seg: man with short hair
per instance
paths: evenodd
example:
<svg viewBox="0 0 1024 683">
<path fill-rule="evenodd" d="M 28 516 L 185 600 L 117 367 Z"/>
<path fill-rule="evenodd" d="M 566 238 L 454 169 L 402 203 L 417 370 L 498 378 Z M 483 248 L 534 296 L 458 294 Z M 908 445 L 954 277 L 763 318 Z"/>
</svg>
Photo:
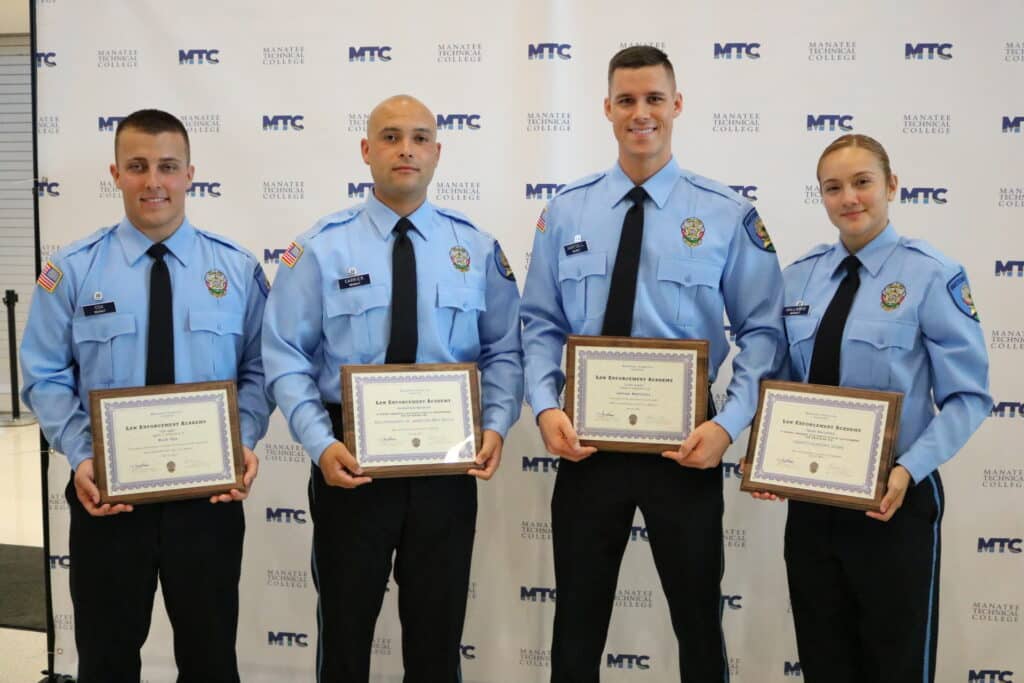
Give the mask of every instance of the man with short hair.
<svg viewBox="0 0 1024 683">
<path fill-rule="evenodd" d="M 172 628 L 179 683 L 230 683 L 239 681 L 235 648 L 244 524 L 242 504 L 259 468 L 253 448 L 266 431 L 271 408 L 264 394 L 259 332 L 269 285 L 256 258 L 234 242 L 194 227 L 185 216 L 185 196 L 193 177 L 188 136 L 182 122 L 167 112 L 149 109 L 134 112 L 119 123 L 115 136 L 115 160 L 109 170 L 124 199 L 125 218 L 59 250 L 42 268 L 21 345 L 24 402 L 33 410 L 50 444 L 68 457 L 73 474 L 65 493 L 70 507 L 70 588 L 74 611 L 79 683 L 138 683 L 140 675 L 140 650 L 147 637 L 158 578 Z M 100 503 L 92 457 L 88 392 L 97 389 L 218 380 L 235 380 L 245 464 L 245 489 L 204 499 L 134 505 Z"/>
<path fill-rule="evenodd" d="M 343 443 L 339 366 L 351 364 L 477 362 L 481 375 L 483 444 L 470 475 L 488 480 L 499 466 L 504 436 L 519 416 L 523 388 L 518 314 L 519 292 L 500 245 L 460 213 L 434 206 L 425 197 L 440 155 L 435 116 L 417 99 L 399 94 L 374 107 L 360 149 L 375 182 L 371 195 L 361 204 L 324 217 L 289 246 L 268 304 L 263 336 L 268 389 L 280 405 L 294 438 L 301 443 L 313 461 L 309 491 L 311 515 L 314 521 L 313 566 L 318 595 L 317 681 L 336 683 L 367 682 L 374 629 L 394 560 L 406 682 L 452 683 L 461 680 L 459 646 L 464 620 L 477 506 L 475 479 L 461 475 L 369 479 Z"/>
<path fill-rule="evenodd" d="M 596 683 L 611 616 L 619 568 L 636 509 L 641 510 L 679 645 L 680 674 L 687 683 L 729 680 L 721 623 L 722 531 L 723 500 L 721 459 L 728 446 L 749 424 L 755 411 L 759 380 L 777 367 L 784 338 L 781 324 L 782 278 L 775 251 L 755 208 L 724 185 L 679 168 L 671 152 L 672 127 L 683 106 L 669 58 L 655 47 L 639 46 L 623 49 L 610 60 L 604 111 L 618 143 L 618 162 L 613 168 L 568 184 L 547 206 L 539 219 L 521 308 L 528 397 L 548 451 L 561 457 L 552 500 L 552 523 L 557 599 L 552 650 L 553 683 Z M 605 452 L 581 446 L 575 429 L 558 402 L 566 379 L 560 365 L 565 339 L 570 334 L 709 340 L 709 381 L 713 381 L 730 348 L 723 326 L 723 313 L 727 314 L 739 348 L 726 403 L 717 417 L 709 394 L 709 420 L 696 428 L 677 449 L 658 456 Z"/>
</svg>

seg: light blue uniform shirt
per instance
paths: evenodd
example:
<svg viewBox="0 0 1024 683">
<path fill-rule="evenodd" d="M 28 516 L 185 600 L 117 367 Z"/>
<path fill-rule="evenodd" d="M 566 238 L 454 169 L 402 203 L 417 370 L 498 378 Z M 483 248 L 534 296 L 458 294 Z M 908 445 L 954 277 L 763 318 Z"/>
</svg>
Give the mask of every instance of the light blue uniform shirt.
<svg viewBox="0 0 1024 683">
<path fill-rule="evenodd" d="M 322 451 L 336 440 L 324 404 L 341 402 L 340 366 L 348 364 L 384 364 L 389 339 L 394 227 L 400 217 L 371 194 L 367 202 L 322 218 L 293 244 L 282 260 L 267 307 L 262 337 L 268 389 L 281 408 L 292 434 L 317 464 Z M 417 229 L 409 231 L 416 259 L 418 340 L 417 363 L 476 362 L 481 372 L 482 426 L 504 436 L 520 414 L 523 388 L 521 340 L 518 321 L 519 291 L 497 242 L 460 214 L 425 203 L 408 217 Z"/>
<path fill-rule="evenodd" d="M 774 248 L 754 207 L 725 186 L 680 168 L 673 159 L 642 185 L 650 197 L 644 203 L 644 229 L 632 327 L 633 337 L 705 339 L 710 342 L 709 377 L 712 382 L 729 351 L 723 316 L 727 314 L 740 351 L 735 359 L 726 403 L 715 419 L 735 440 L 754 416 L 761 377 L 772 373 L 783 357 L 784 335 L 781 324 L 782 278 Z M 631 202 L 625 197 L 634 184 L 617 164 L 611 169 L 568 185 L 549 203 L 538 222 L 522 304 L 523 338 L 529 403 L 536 415 L 558 405 L 565 379 L 560 364 L 567 334 L 600 335 L 623 221 Z"/>
<path fill-rule="evenodd" d="M 93 454 L 88 406 L 91 389 L 145 386 L 146 373 L 150 271 L 154 260 L 145 252 L 154 243 L 125 218 L 116 226 L 105 228 L 58 251 L 43 270 L 50 282 L 57 281 L 51 291 L 40 283 L 34 294 L 20 352 L 24 386 L 21 399 L 33 410 L 50 444 L 68 457 L 72 469 Z M 175 377 L 177 383 L 236 379 L 242 442 L 251 449 L 265 433 L 272 408 L 265 397 L 259 335 L 267 292 L 266 278 L 255 256 L 226 238 L 194 228 L 187 219 L 164 243 L 170 252 L 165 258 L 172 283 Z"/>
<path fill-rule="evenodd" d="M 891 224 L 855 255 L 862 263 L 859 273 L 861 282 L 845 326 L 840 357 L 840 384 L 844 386 L 904 393 L 897 446 L 897 460 L 918 483 L 956 453 L 991 412 L 992 400 L 988 392 L 988 361 L 984 338 L 963 268 L 923 241 L 899 236 Z M 785 269 L 785 323 L 789 344 L 789 374 L 792 379 L 806 382 L 819 322 L 846 272 L 840 265 L 849 252 L 842 244 L 819 245 Z"/>
</svg>

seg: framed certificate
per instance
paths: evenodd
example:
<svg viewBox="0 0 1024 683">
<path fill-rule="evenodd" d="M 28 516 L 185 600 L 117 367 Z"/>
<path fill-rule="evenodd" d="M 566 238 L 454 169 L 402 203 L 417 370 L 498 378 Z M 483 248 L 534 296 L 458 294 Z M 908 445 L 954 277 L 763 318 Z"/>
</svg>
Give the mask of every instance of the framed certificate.
<svg viewBox="0 0 1024 683">
<path fill-rule="evenodd" d="M 206 497 L 236 489 L 243 491 L 244 461 L 238 421 L 237 390 L 233 381 L 219 381 L 90 391 L 90 406 L 95 476 L 102 503 L 145 503 Z"/>
<path fill-rule="evenodd" d="M 684 340 L 586 336 L 570 335 L 567 342 L 565 411 L 574 425 L 582 445 L 596 447 L 600 450 L 653 453 L 676 449 L 695 427 L 706 420 L 708 395 L 708 342 L 704 340 Z"/>
<path fill-rule="evenodd" d="M 475 456 L 481 446 L 479 383 L 476 363 L 441 363 L 435 364 L 348 365 L 341 368 L 342 403 L 345 443 L 368 477 L 417 476 L 464 473 L 476 467 Z"/>
<path fill-rule="evenodd" d="M 894 456 L 903 395 L 899 393 L 768 380 L 761 382 L 758 408 L 751 430 L 741 487 L 745 491 L 766 491 L 797 500 L 861 510 L 878 510 L 885 491 Z"/>
</svg>

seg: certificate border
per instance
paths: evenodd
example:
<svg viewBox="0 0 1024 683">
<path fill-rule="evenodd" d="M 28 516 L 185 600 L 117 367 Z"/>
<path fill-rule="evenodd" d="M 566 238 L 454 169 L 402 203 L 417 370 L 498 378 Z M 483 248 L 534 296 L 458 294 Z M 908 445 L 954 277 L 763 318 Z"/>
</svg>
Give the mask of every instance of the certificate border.
<svg viewBox="0 0 1024 683">
<path fill-rule="evenodd" d="M 388 457 L 389 464 L 380 464 L 380 459 L 375 459 L 374 464 L 363 467 L 364 475 L 380 478 L 448 474 L 463 474 L 478 466 L 473 458 L 480 449 L 482 444 L 479 380 L 476 363 L 423 363 L 425 364 L 347 365 L 341 367 L 341 379 L 344 444 L 358 461 L 365 450 L 365 441 L 360 429 L 357 437 L 356 423 L 363 418 L 360 410 L 357 415 L 356 402 L 362 400 L 361 391 L 365 382 L 371 383 L 409 381 L 417 382 L 434 381 L 446 375 L 460 377 L 465 404 L 464 425 L 472 425 L 473 451 L 467 460 L 452 463 L 445 462 L 435 454 L 407 454 Z M 399 375 L 417 375 L 414 377 L 396 377 Z"/>
<path fill-rule="evenodd" d="M 566 368 L 565 411 L 571 421 L 576 423 L 575 416 L 583 414 L 582 405 L 578 411 L 576 405 L 580 373 L 585 372 L 585 362 L 577 367 L 577 349 L 593 347 L 603 351 L 590 352 L 591 357 L 597 354 L 620 355 L 626 358 L 632 357 L 643 358 L 644 352 L 649 350 L 686 352 L 683 362 L 696 363 L 696 368 L 687 373 L 694 373 L 696 386 L 691 389 L 693 393 L 693 427 L 707 420 L 709 342 L 704 340 L 571 335 L 567 338 L 566 353 Z M 676 450 L 689 433 L 689 416 L 684 415 L 684 433 L 678 435 L 668 432 L 654 432 L 651 437 L 630 438 L 631 434 L 598 430 L 599 438 L 581 437 L 580 444 L 587 446 L 593 446 L 601 450 L 659 454 L 666 450 Z M 684 397 L 684 411 L 689 405 L 690 397 Z M 655 356 L 659 358 L 664 356 L 660 353 Z"/>
<path fill-rule="evenodd" d="M 790 499 L 858 510 L 878 511 L 885 494 L 889 474 L 893 465 L 903 397 L 902 393 L 771 380 L 762 380 L 757 410 L 751 429 L 742 482 L 740 488 L 744 491 L 770 492 Z M 875 496 L 869 499 L 851 494 L 861 491 L 870 491 L 871 481 L 867 479 L 863 485 L 823 487 L 818 483 L 799 477 L 779 477 L 779 481 L 772 483 L 752 480 L 753 473 L 763 474 L 760 455 L 769 435 L 764 427 L 770 417 L 775 400 L 768 400 L 769 393 L 774 391 L 809 395 L 803 399 L 795 396 L 797 402 L 830 404 L 845 407 L 857 407 L 843 399 L 857 399 L 883 402 L 887 404 L 885 424 L 876 429 L 875 439 L 882 438 L 881 448 L 875 448 L 879 460 L 875 481 Z M 813 483 L 816 489 L 808 489 L 801 487 L 802 483 Z M 827 397 L 815 400 L 810 395 Z M 828 488 L 835 492 L 822 491 L 821 488 Z M 875 465 L 873 458 L 870 464 L 873 470 Z"/>
<path fill-rule="evenodd" d="M 100 504 L 111 503 L 141 504 L 208 497 L 228 492 L 233 489 L 244 491 L 244 459 L 241 442 L 237 403 L 237 388 L 232 380 L 94 390 L 90 392 L 90 419 L 93 441 L 94 475 L 100 494 Z M 221 424 L 222 446 L 230 450 L 230 457 L 221 473 L 230 480 L 210 483 L 207 477 L 178 480 L 158 491 L 132 492 L 131 489 L 149 487 L 159 482 L 160 478 L 129 484 L 118 484 L 115 477 L 108 476 L 108 468 L 116 468 L 116 452 L 109 447 L 111 440 L 107 430 L 112 427 L 108 410 L 104 412 L 104 402 L 110 399 L 129 399 L 133 405 L 153 405 L 163 402 L 183 402 L 175 395 L 220 392 L 221 396 L 211 399 L 218 401 L 221 415 L 227 424 Z"/>
</svg>

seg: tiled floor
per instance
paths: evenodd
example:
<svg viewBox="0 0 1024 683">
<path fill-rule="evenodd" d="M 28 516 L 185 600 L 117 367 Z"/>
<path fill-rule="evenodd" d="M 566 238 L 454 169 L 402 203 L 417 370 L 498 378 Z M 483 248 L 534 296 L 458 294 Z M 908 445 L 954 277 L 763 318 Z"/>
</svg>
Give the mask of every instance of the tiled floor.
<svg viewBox="0 0 1024 683">
<path fill-rule="evenodd" d="M 0 427 L 0 515 L 0 543 L 38 546 L 42 545 L 42 513 L 38 429 L 36 425 L 14 427 Z M 41 671 L 46 668 L 46 639 L 44 633 L 4 629 L 0 629 L 0 683 L 37 683 L 42 677 Z"/>
</svg>

